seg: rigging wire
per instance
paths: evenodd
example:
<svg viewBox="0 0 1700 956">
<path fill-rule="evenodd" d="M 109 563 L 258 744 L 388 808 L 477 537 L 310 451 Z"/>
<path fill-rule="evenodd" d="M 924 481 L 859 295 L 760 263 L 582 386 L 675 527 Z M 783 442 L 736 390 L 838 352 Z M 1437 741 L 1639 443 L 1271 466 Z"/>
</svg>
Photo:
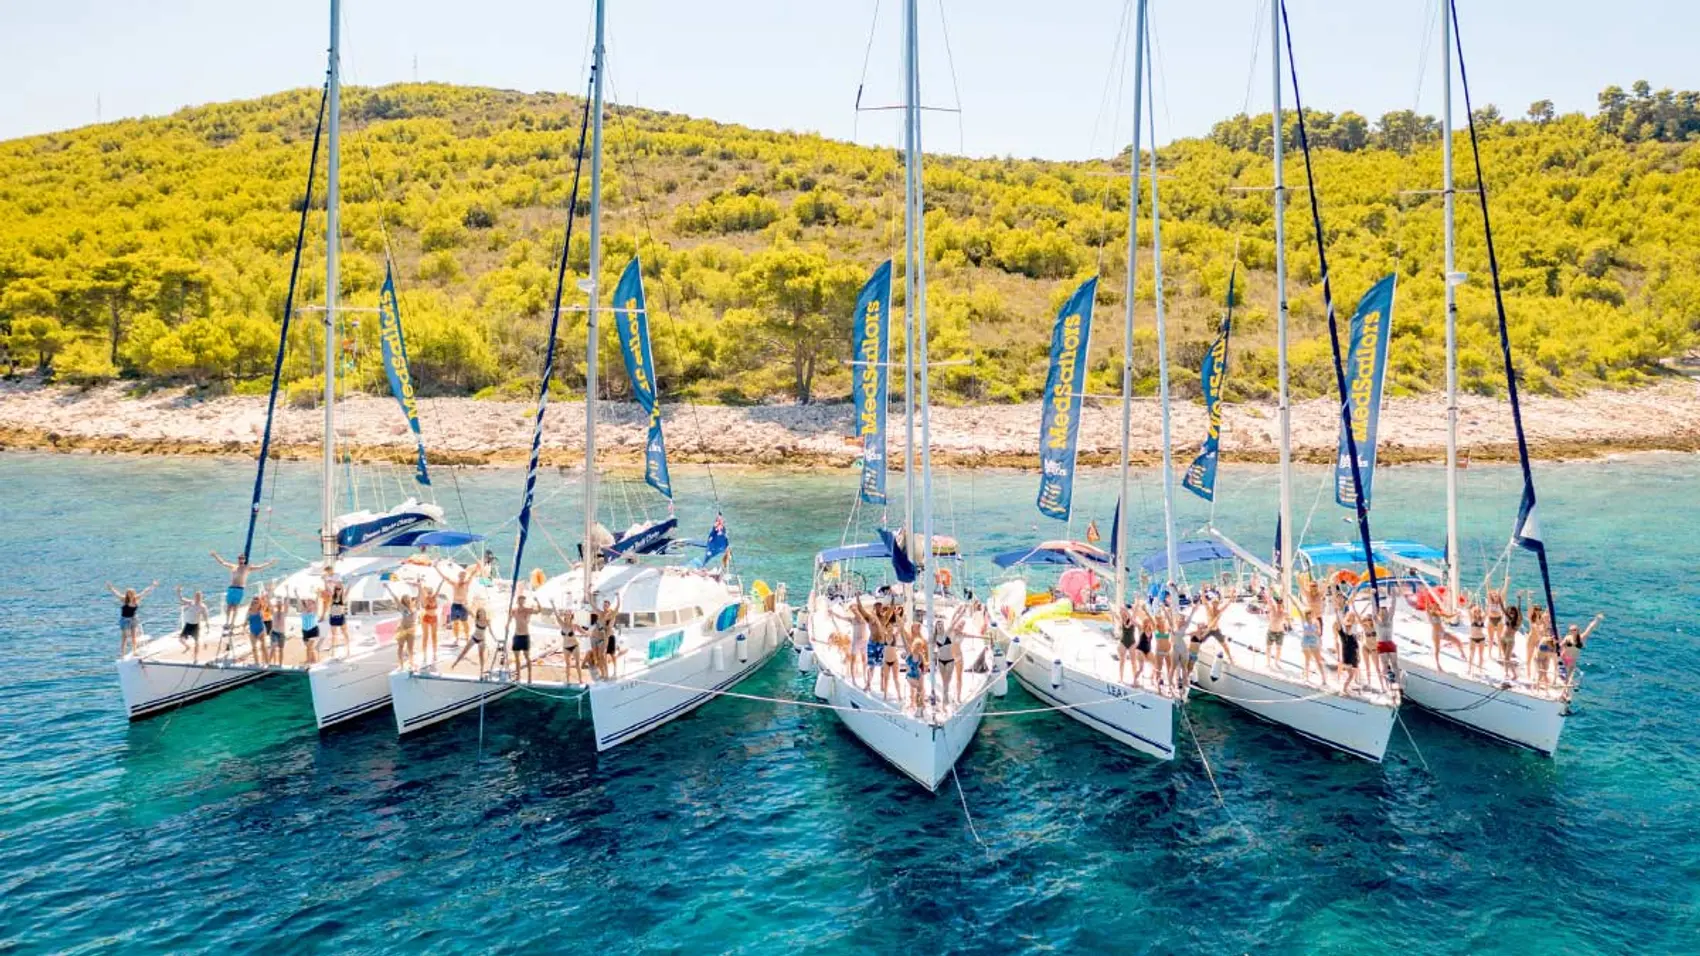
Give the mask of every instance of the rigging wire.
<svg viewBox="0 0 1700 956">
<path fill-rule="evenodd" d="M 857 87 L 854 108 L 852 112 L 852 131 L 851 142 L 857 141 L 862 97 L 864 89 L 879 17 L 879 0 L 875 0 L 873 18 L 870 27 L 864 57 L 861 74 Z"/>
</svg>

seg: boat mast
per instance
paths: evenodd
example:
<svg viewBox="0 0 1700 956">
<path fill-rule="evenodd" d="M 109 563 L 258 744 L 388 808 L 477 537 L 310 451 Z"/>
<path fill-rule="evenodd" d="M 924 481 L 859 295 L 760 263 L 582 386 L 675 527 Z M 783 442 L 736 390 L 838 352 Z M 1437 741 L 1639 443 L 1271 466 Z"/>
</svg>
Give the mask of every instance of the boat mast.
<svg viewBox="0 0 1700 956">
<path fill-rule="evenodd" d="M 339 287 L 339 158 L 340 94 L 340 0 L 330 0 L 330 34 L 328 80 L 328 112 L 326 256 L 326 294 L 324 316 L 323 396 L 324 412 L 322 444 L 321 533 L 322 556 L 329 562 L 334 560 L 338 551 L 335 527 L 335 437 L 336 317 Z"/>
<path fill-rule="evenodd" d="M 917 495 L 915 426 L 916 422 L 916 347 L 915 324 L 918 296 L 917 282 L 919 253 L 915 227 L 917 217 L 919 172 L 918 109 L 915 77 L 918 71 L 914 39 L 917 23 L 915 0 L 906 0 L 903 32 L 905 89 L 904 93 L 905 211 L 906 266 L 905 271 L 905 487 L 904 542 L 911 564 L 919 567 L 921 558 L 915 544 L 915 504 Z M 912 586 L 908 591 L 909 616 L 913 620 L 914 590 Z"/>
<path fill-rule="evenodd" d="M 1155 140 L 1155 125 L 1153 114 L 1149 120 L 1152 142 L 1150 195 L 1152 204 L 1154 289 L 1157 342 L 1159 357 L 1159 394 L 1161 409 L 1164 525 L 1168 580 L 1178 584 L 1179 565 L 1174 516 L 1174 478 L 1172 465 L 1171 418 L 1161 247 L 1158 155 Z M 1148 75 L 1147 94 L 1151 95 L 1152 78 Z"/>
<path fill-rule="evenodd" d="M 1455 272 L 1454 176 L 1452 138 L 1452 78 L 1451 74 L 1452 30 L 1449 0 L 1440 0 L 1442 9 L 1443 111 L 1442 131 L 1443 151 L 1443 189 L 1445 228 L 1444 255 L 1446 378 L 1447 398 L 1446 475 L 1447 516 L 1446 541 L 1447 603 L 1455 608 L 1459 591 L 1458 489 L 1457 470 L 1458 458 L 1457 435 L 1458 414 L 1456 321 L 1457 317 L 1456 286 L 1464 278 Z"/>
<path fill-rule="evenodd" d="M 1288 303 L 1286 289 L 1286 269 L 1284 221 L 1286 202 L 1283 161 L 1281 8 L 1277 1 L 1271 4 L 1272 123 L 1275 254 L 1275 285 L 1277 302 L 1279 457 L 1279 553 L 1277 558 L 1280 575 L 1279 592 L 1284 598 L 1292 593 L 1292 558 L 1293 554 L 1291 428 L 1288 352 Z"/>
<path fill-rule="evenodd" d="M 595 33 L 592 68 L 592 143 L 589 228 L 589 275 L 584 285 L 588 293 L 585 416 L 585 437 L 583 589 L 583 599 L 588 606 L 594 599 L 594 569 L 598 546 L 596 539 L 596 406 L 597 402 L 599 334 L 598 319 L 601 254 L 600 237 L 601 228 L 603 107 L 605 10 L 604 0 L 595 0 Z"/>
<path fill-rule="evenodd" d="M 1134 48 L 1133 128 L 1130 157 L 1129 209 L 1127 271 L 1124 296 L 1125 305 L 1123 350 L 1121 448 L 1118 501 L 1120 519 L 1117 524 L 1114 546 L 1116 557 L 1115 602 L 1118 609 L 1126 605 L 1130 537 L 1127 507 L 1130 491 L 1130 462 L 1134 328 L 1137 270 L 1137 225 L 1140 194 L 1140 153 L 1144 71 L 1143 64 L 1147 0 L 1139 0 L 1137 5 Z"/>
<path fill-rule="evenodd" d="M 932 479 L 930 455 L 930 400 L 928 363 L 924 225 L 917 0 L 906 0 L 908 31 L 908 73 L 907 112 L 910 118 L 909 138 L 912 191 L 910 218 L 908 222 L 911 249 L 909 271 L 914 277 L 913 313 L 915 320 L 911 333 L 915 341 L 915 367 L 918 383 L 921 423 L 920 445 L 921 467 L 922 555 L 917 567 L 921 569 L 923 602 L 928 627 L 934 626 L 934 582 L 930 567 L 933 554 L 934 520 L 932 505 Z"/>
</svg>

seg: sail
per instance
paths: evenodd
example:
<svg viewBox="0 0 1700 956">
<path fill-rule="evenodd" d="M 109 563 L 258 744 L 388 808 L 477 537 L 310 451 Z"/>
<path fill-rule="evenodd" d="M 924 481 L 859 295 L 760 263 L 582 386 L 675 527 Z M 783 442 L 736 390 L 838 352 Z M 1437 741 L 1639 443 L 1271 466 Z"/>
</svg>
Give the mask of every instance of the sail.
<svg viewBox="0 0 1700 956">
<path fill-rule="evenodd" d="M 294 249 L 270 388 L 268 395 L 266 417 L 258 459 L 244 544 L 240 554 L 251 555 L 257 521 L 261 508 L 265 475 L 270 452 L 277 396 L 279 392 L 295 297 L 309 211 L 312 205 L 311 196 L 324 122 L 328 85 L 322 93 L 310 160 L 304 199 L 299 214 L 298 233 Z"/>
<path fill-rule="evenodd" d="M 634 257 L 625 269 L 615 289 L 612 309 L 625 366 L 631 383 L 633 397 L 649 418 L 645 457 L 645 482 L 670 500 L 672 493 L 663 437 L 656 383 L 656 372 L 651 343 L 639 259 Z"/>
<path fill-rule="evenodd" d="M 1082 284 L 1064 304 L 1056 319 L 1050 352 L 1050 365 L 1042 402 L 1042 424 L 1040 440 L 1041 483 L 1037 499 L 1038 510 L 1047 517 L 1067 521 L 1071 513 L 1073 484 L 1085 374 L 1097 277 L 1093 277 Z"/>
<path fill-rule="evenodd" d="M 1207 433 L 1199 454 L 1189 466 L 1182 480 L 1182 486 L 1207 501 L 1213 501 L 1218 462 L 1223 390 L 1227 368 L 1227 362 L 1237 264 L 1231 271 L 1225 311 L 1218 334 L 1201 365 L 1201 383 L 1208 421 Z"/>
<path fill-rule="evenodd" d="M 888 395 L 889 319 L 892 279 L 892 262 L 888 259 L 876 269 L 858 295 L 852 329 L 852 401 L 856 416 L 857 434 L 862 442 L 862 472 L 860 494 L 863 501 L 872 504 L 886 504 L 886 430 Z"/>
<path fill-rule="evenodd" d="M 1361 300 L 1350 322 L 1348 351 L 1346 361 L 1346 399 L 1350 404 L 1350 418 L 1357 455 L 1358 472 L 1365 509 L 1371 508 L 1373 481 L 1377 450 L 1377 427 L 1388 363 L 1396 274 L 1390 274 L 1372 286 Z M 1335 471 L 1336 502 L 1343 507 L 1355 509 L 1357 495 L 1346 436 L 1342 427 Z"/>
<path fill-rule="evenodd" d="M 398 402 L 416 440 L 417 452 L 415 479 L 421 485 L 430 485 L 425 448 L 421 434 L 414 388 L 412 382 L 391 264 L 386 262 L 386 275 L 379 297 L 380 342 L 383 365 L 393 394 Z"/>
</svg>

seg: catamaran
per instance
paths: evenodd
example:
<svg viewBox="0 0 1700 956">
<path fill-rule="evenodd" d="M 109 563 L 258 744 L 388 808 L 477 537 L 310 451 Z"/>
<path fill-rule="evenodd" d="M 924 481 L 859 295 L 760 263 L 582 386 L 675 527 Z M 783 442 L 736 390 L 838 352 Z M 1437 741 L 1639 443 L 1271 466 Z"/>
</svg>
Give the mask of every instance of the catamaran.
<svg viewBox="0 0 1700 956">
<path fill-rule="evenodd" d="M 340 32 L 338 0 L 332 0 L 328 70 L 299 225 L 242 556 L 252 555 L 270 450 L 274 417 L 302 253 L 321 136 L 327 140 L 326 301 L 323 312 L 324 333 L 322 474 L 320 538 L 322 561 L 271 583 L 245 582 L 269 596 L 267 601 L 280 610 L 271 623 L 277 637 L 262 634 L 257 640 L 270 648 L 258 654 L 243 627 L 248 596 L 233 587 L 227 597 L 243 604 L 236 627 L 188 641 L 171 634 L 143 641 L 116 663 L 129 718 L 138 719 L 276 674 L 309 675 L 315 664 L 299 626 L 298 610 L 317 617 L 323 596 L 336 591 L 342 602 L 326 611 L 324 641 L 335 649 L 328 630 L 333 616 L 348 633 L 343 655 L 352 658 L 380 651 L 392 641 L 400 614 L 384 583 L 404 565 L 405 558 L 370 553 L 444 519 L 440 507 L 411 498 L 391 508 L 337 514 L 336 401 L 339 268 Z M 386 365 L 415 435 L 419 425 L 411 401 L 393 282 L 387 277 L 380 303 Z M 322 699 L 314 679 L 316 717 L 321 728 L 376 710 L 387 701 L 387 692 L 374 695 L 355 690 Z M 428 486 L 423 442 L 419 443 L 418 480 Z"/>
<path fill-rule="evenodd" d="M 1285 640 L 1270 643 L 1273 605 L 1246 595 L 1227 604 L 1218 622 L 1223 641 L 1200 644 L 1192 669 L 1192 687 L 1323 744 L 1375 762 L 1382 761 L 1397 713 L 1398 691 L 1363 682 L 1350 689 L 1330 685 L 1330 675 L 1324 667 L 1318 686 L 1305 678 L 1304 643 L 1323 639 L 1296 618 L 1291 496 L 1292 480 L 1284 217 L 1283 128 L 1281 107 L 1283 38 L 1286 16 L 1283 3 L 1271 3 L 1273 135 L 1280 484 L 1275 565 L 1262 560 L 1209 524 L 1205 527 L 1212 539 L 1194 543 L 1185 549 L 1192 563 L 1234 559 L 1257 570 L 1283 599 Z M 1341 403 L 1348 489 L 1357 489 L 1355 509 L 1366 552 L 1369 538 L 1367 512 L 1335 319 L 1314 177 L 1309 177 L 1311 207 Z M 1173 580 L 1187 558 L 1172 546 L 1159 571 Z M 1373 561 L 1365 574 L 1372 587 L 1362 593 L 1379 604 Z M 1355 643 L 1340 647 L 1341 664 L 1357 660 Z M 1297 105 L 1301 143 L 1309 169 L 1309 150 L 1304 135 L 1302 106 Z M 1213 460 L 1211 489 L 1192 488 L 1208 501 L 1213 494 Z M 1298 96 L 1296 65 L 1290 65 L 1296 101 Z"/>
<path fill-rule="evenodd" d="M 1120 472 L 1111 552 L 1107 554 L 1087 542 L 1056 540 L 997 555 L 993 562 L 1001 568 L 1062 567 L 1054 602 L 1047 593 L 1028 611 L 1030 585 L 1024 577 L 1000 584 L 993 592 L 991 620 L 995 631 L 1007 640 L 1009 665 L 1022 686 L 1044 703 L 1127 746 L 1160 759 L 1173 759 L 1176 697 L 1127 674 L 1117 633 L 1105 611 L 1130 608 L 1127 523 L 1122 519 L 1129 503 L 1133 370 L 1133 334 L 1140 189 L 1140 144 L 1147 28 L 1145 0 L 1137 4 L 1134 53 L 1134 98 L 1129 200 L 1128 267 L 1124 296 Z M 1097 277 L 1085 282 L 1061 309 L 1053 334 L 1050 371 L 1042 404 L 1040 514 L 1067 523 L 1071 518 L 1073 481 L 1093 305 Z M 1080 601 L 1101 571 L 1114 575 L 1114 602 L 1106 608 Z M 1161 363 L 1160 384 L 1164 406 L 1164 470 L 1169 471 L 1166 357 Z M 1156 191 L 1155 152 L 1153 148 L 1153 205 Z M 1088 588 L 1069 587 L 1071 577 Z M 1172 517 L 1165 530 L 1173 537 Z M 1160 352 L 1163 326 L 1159 317 Z"/>
<path fill-rule="evenodd" d="M 842 545 L 819 553 L 808 608 L 804 662 L 819 668 L 814 691 L 859 739 L 929 791 L 937 791 L 975 734 L 988 696 L 999 687 L 982 611 L 953 585 L 949 561 L 956 543 L 935 533 L 931 469 L 926 274 L 921 171 L 922 161 L 917 0 L 904 4 L 906 309 L 905 314 L 905 517 L 901 532 L 880 529 L 878 542 Z M 865 453 L 859 502 L 884 505 L 887 326 L 890 298 L 890 263 L 877 268 L 857 303 L 853 374 L 858 407 L 872 410 L 860 418 Z M 871 636 L 870 616 L 882 619 L 886 633 L 901 632 L 900 642 L 864 652 Z M 890 583 L 875 587 L 860 569 L 876 561 Z M 913 654 L 908 644 L 918 633 L 928 649 Z M 954 681 L 939 680 L 942 662 L 949 660 Z M 902 653 L 902 660 L 887 669 L 885 657 Z M 920 685 L 918 704 L 912 686 Z"/>
<path fill-rule="evenodd" d="M 511 581 L 492 585 L 488 597 L 492 636 L 500 639 L 492 662 L 463 655 L 397 669 L 388 676 L 398 731 L 407 734 L 482 706 L 522 689 L 556 698 L 580 692 L 588 696 L 598 751 L 625 743 L 703 705 L 760 668 L 787 637 L 791 615 L 783 594 L 756 580 L 747 594 L 730 568 L 730 542 L 723 516 L 718 518 L 692 561 L 666 563 L 656 560 L 677 551 L 676 529 L 640 261 L 631 260 L 614 290 L 612 309 L 634 397 L 649 417 L 644 481 L 668 502 L 669 517 L 635 523 L 616 539 L 597 520 L 596 445 L 600 304 L 603 136 L 604 2 L 596 0 L 593 62 L 577 154 L 583 162 L 586 130 L 590 134 L 589 277 L 580 285 L 587 294 L 586 442 L 583 481 L 584 531 L 579 565 L 556 578 L 526 581 L 521 574 L 530 526 L 579 186 L 579 170 L 575 171 L 540 388 Z M 518 659 L 522 633 L 532 665 L 521 670 Z M 523 633 L 518 624 L 535 615 Z"/>
<path fill-rule="evenodd" d="M 1461 73 L 1464 67 L 1461 39 L 1454 37 L 1457 15 L 1454 0 L 1441 0 L 1443 87 L 1442 123 L 1447 387 L 1446 549 L 1425 562 L 1389 548 L 1388 560 L 1412 577 L 1407 600 L 1400 602 L 1394 625 L 1401 679 L 1407 699 L 1441 717 L 1494 738 L 1548 755 L 1555 751 L 1568 714 L 1575 677 L 1543 686 L 1534 679 L 1528 659 L 1517 663 L 1514 649 L 1509 668 L 1492 646 L 1476 666 L 1449 645 L 1436 652 L 1427 605 L 1437 604 L 1447 633 L 1466 648 L 1472 638 L 1469 615 L 1488 616 L 1486 607 L 1464 608 L 1459 566 L 1458 504 L 1456 289 L 1467 277 L 1455 267 L 1452 78 L 1451 60 L 1455 43 Z M 1535 494 L 1505 319 L 1491 229 L 1486 232 L 1506 379 L 1524 482 L 1522 503 L 1510 542 L 1497 565 L 1520 546 L 1537 554 L 1548 607 L 1554 607 L 1543 541 L 1535 517 Z M 1484 226 L 1488 225 L 1488 206 L 1465 74 L 1464 91 Z"/>
</svg>

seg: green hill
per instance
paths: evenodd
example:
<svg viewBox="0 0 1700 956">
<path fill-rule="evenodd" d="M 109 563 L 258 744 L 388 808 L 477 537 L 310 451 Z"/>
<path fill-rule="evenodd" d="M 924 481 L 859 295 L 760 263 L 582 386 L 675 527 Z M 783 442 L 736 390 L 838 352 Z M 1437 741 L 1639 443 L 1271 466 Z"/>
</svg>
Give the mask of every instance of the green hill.
<svg viewBox="0 0 1700 956">
<path fill-rule="evenodd" d="M 0 330 L 16 364 L 72 381 L 177 379 L 263 391 L 283 301 L 319 91 L 305 90 L 0 143 Z M 605 287 L 635 251 L 643 253 L 664 393 L 724 401 L 844 396 L 850 301 L 869 268 L 888 255 L 901 259 L 901 159 L 891 150 L 618 107 L 607 126 Z M 535 387 L 573 163 L 581 101 L 567 96 L 413 83 L 346 91 L 343 149 L 344 304 L 373 308 L 389 246 L 417 381 L 427 395 Z M 1606 90 L 1597 116 L 1553 116 L 1549 103 L 1512 122 L 1483 110 L 1484 155 L 1515 343 L 1529 388 L 1550 393 L 1638 383 L 1697 341 L 1700 313 L 1700 96 Z M 939 369 L 936 391 L 946 402 L 1032 399 L 1041 388 L 1050 317 L 1077 279 L 1102 271 L 1092 391 L 1116 389 L 1127 193 L 1125 152 L 1118 162 L 1075 163 L 930 157 L 925 171 L 933 357 L 970 360 Z M 1433 390 L 1442 383 L 1440 196 L 1440 159 L 1435 121 L 1406 112 L 1380 118 L 1308 113 L 1340 314 L 1381 274 L 1400 272 L 1392 361 L 1395 391 Z M 1266 396 L 1273 386 L 1273 228 L 1266 116 L 1227 119 L 1209 135 L 1162 149 L 1166 291 L 1181 394 L 1197 392 L 1192 375 L 1220 310 L 1236 248 L 1243 270 L 1228 393 L 1239 398 Z M 1301 162 L 1290 160 L 1289 252 L 1296 388 L 1317 395 L 1332 383 Z M 1465 388 L 1494 391 L 1497 343 L 1476 197 L 1460 193 L 1459 210 L 1462 363 Z M 354 387 L 381 388 L 373 315 L 349 312 Z M 1155 388 L 1149 253 L 1140 253 L 1139 387 Z M 296 393 L 311 392 L 318 324 L 309 312 L 292 341 L 286 370 Z M 312 213 L 298 306 L 322 301 L 322 212 Z M 564 319 L 564 385 L 583 389 L 583 313 Z M 587 230 L 576 230 L 569 259 L 576 271 L 588 268 Z M 1460 189 L 1473 181 L 1466 136 L 1457 138 Z M 607 387 L 624 392 L 615 362 Z"/>
</svg>

